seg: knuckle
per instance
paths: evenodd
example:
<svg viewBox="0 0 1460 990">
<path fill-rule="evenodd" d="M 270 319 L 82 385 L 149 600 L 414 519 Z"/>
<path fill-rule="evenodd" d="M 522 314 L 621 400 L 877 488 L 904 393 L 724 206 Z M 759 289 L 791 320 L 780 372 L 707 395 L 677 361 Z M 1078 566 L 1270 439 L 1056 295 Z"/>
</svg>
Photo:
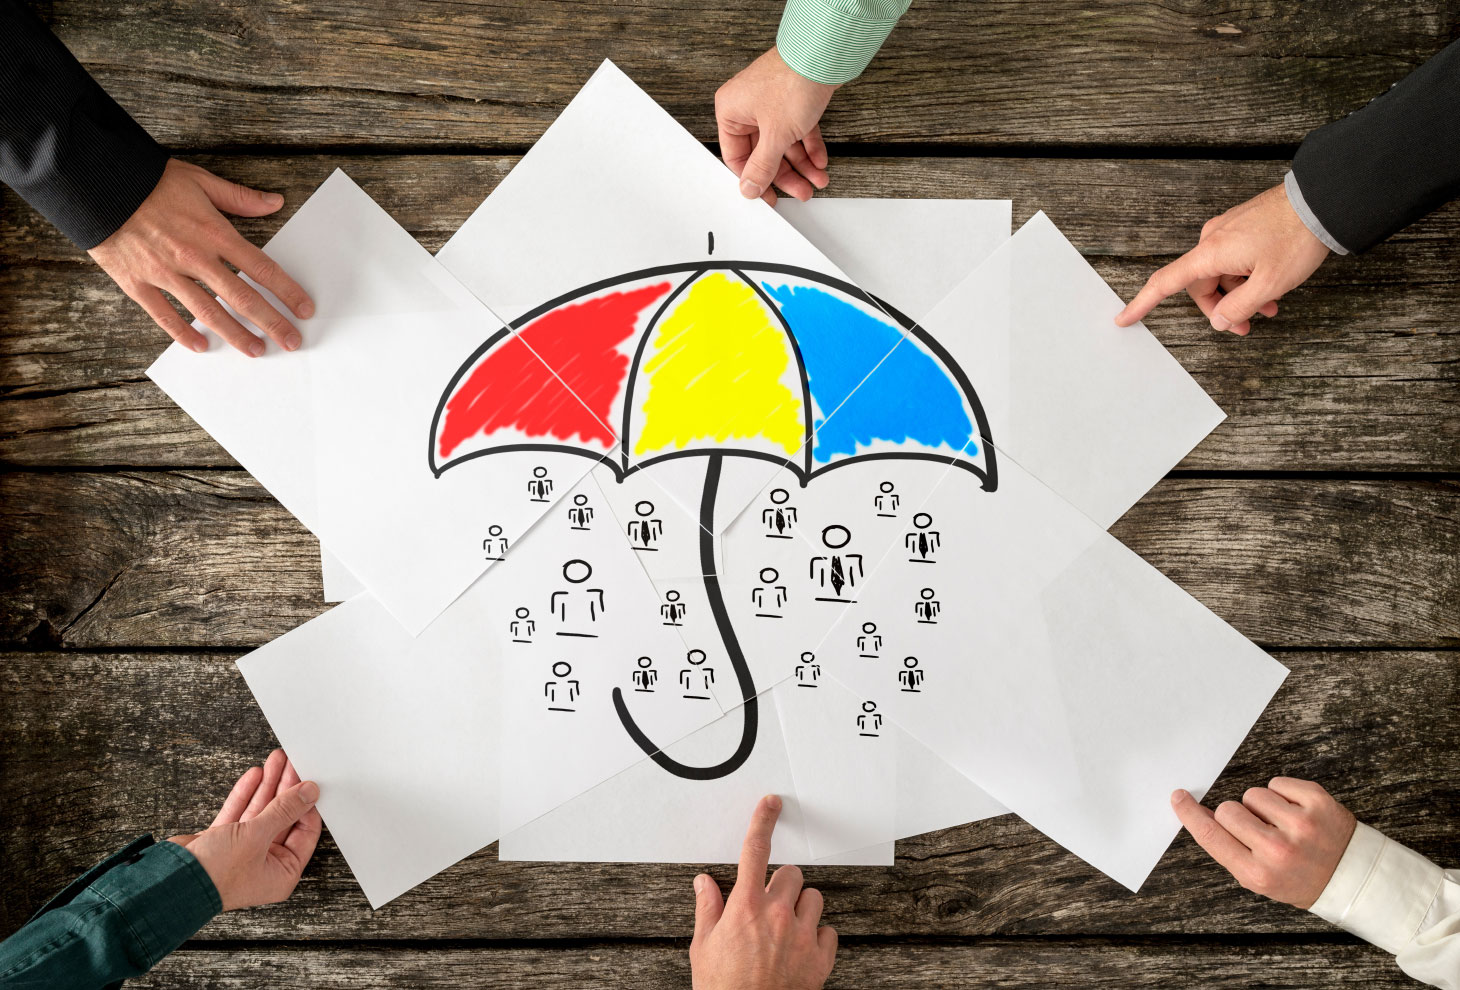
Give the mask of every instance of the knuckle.
<svg viewBox="0 0 1460 990">
<path fill-rule="evenodd" d="M 1261 787 L 1250 787 L 1244 793 L 1242 799 L 1242 804 L 1247 804 L 1252 800 L 1268 793 L 1267 788 Z"/>
<path fill-rule="evenodd" d="M 253 265 L 250 273 L 255 280 L 263 284 L 267 284 L 278 278 L 282 273 L 282 269 L 277 262 L 265 255 L 261 255 Z"/>
<path fill-rule="evenodd" d="M 1275 878 L 1274 871 L 1266 865 L 1256 865 L 1245 871 L 1244 877 L 1239 879 L 1243 887 L 1256 893 L 1264 894 L 1271 889 Z"/>
<path fill-rule="evenodd" d="M 771 850 L 771 843 L 768 837 L 758 834 L 746 838 L 745 851 L 758 858 L 768 858 Z"/>
</svg>

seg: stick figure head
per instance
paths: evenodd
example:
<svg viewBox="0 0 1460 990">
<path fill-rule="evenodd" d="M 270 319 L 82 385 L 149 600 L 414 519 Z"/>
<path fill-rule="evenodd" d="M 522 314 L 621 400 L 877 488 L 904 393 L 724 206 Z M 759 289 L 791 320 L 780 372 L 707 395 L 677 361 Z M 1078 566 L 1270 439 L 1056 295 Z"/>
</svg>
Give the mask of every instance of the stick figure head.
<svg viewBox="0 0 1460 990">
<path fill-rule="evenodd" d="M 876 703 L 871 701 L 864 701 L 861 706 L 863 711 L 870 713 L 876 711 Z"/>
<path fill-rule="evenodd" d="M 494 537 L 501 537 L 503 530 L 501 526 L 496 524 L 491 524 L 488 529 L 489 536 Z"/>
<path fill-rule="evenodd" d="M 768 584 L 778 580 L 779 576 L 778 572 L 775 568 L 769 567 L 761 569 L 759 576 L 762 582 Z"/>
<path fill-rule="evenodd" d="M 552 669 L 554 676 L 563 677 L 569 675 L 572 669 L 570 664 L 564 661 L 554 662 Z"/>
<path fill-rule="evenodd" d="M 580 584 L 592 576 L 592 566 L 587 562 L 580 559 L 566 561 L 562 569 L 564 579 L 572 584 Z"/>
<path fill-rule="evenodd" d="M 545 478 L 547 473 L 545 466 L 535 466 L 532 470 L 533 477 L 538 479 Z"/>
<path fill-rule="evenodd" d="M 574 494 L 573 501 L 576 506 L 582 506 L 586 505 L 588 500 L 586 495 L 579 493 L 581 494 Z"/>
<path fill-rule="evenodd" d="M 703 664 L 706 660 L 706 655 L 705 651 L 698 649 L 692 649 L 687 654 L 687 662 L 692 665 L 698 665 Z"/>
<path fill-rule="evenodd" d="M 806 651 L 801 654 L 801 660 L 804 662 L 811 662 L 815 660 L 815 656 L 813 652 L 809 651 Z"/>
<path fill-rule="evenodd" d="M 642 500 L 635 504 L 635 511 L 638 516 L 642 517 L 646 517 L 654 512 L 655 507 L 652 501 Z"/>
<path fill-rule="evenodd" d="M 785 489 L 780 488 L 772 489 L 769 495 L 771 502 L 776 505 L 783 505 L 788 501 L 789 495 Z"/>
<path fill-rule="evenodd" d="M 933 588 L 922 588 L 919 596 L 924 600 L 931 600 L 935 593 Z"/>
<path fill-rule="evenodd" d="M 641 656 L 636 660 L 638 667 L 646 669 L 652 666 L 652 659 L 647 656 Z"/>
<path fill-rule="evenodd" d="M 913 656 L 909 656 L 904 659 L 904 666 L 910 669 L 917 667 L 919 662 L 917 658 Z"/>
<path fill-rule="evenodd" d="M 932 519 L 929 513 L 923 512 L 919 512 L 913 518 L 913 525 L 918 529 L 927 529 L 932 523 Z"/>
<path fill-rule="evenodd" d="M 845 527 L 837 524 L 833 524 L 824 528 L 821 535 L 822 542 L 829 549 L 837 550 L 846 547 L 850 540 L 850 531 Z"/>
<path fill-rule="evenodd" d="M 892 481 L 882 481 L 879 486 L 880 491 L 884 493 L 891 493 L 895 487 Z"/>
<path fill-rule="evenodd" d="M 862 632 L 869 634 L 875 633 L 877 628 L 875 623 L 869 621 L 862 624 Z"/>
<path fill-rule="evenodd" d="M 516 608 L 515 613 L 517 618 L 524 619 L 528 617 L 530 613 L 528 608 L 524 606 Z"/>
<path fill-rule="evenodd" d="M 681 596 L 679 591 L 671 589 L 672 590 L 667 591 L 665 596 L 668 602 L 678 602 Z"/>
</svg>

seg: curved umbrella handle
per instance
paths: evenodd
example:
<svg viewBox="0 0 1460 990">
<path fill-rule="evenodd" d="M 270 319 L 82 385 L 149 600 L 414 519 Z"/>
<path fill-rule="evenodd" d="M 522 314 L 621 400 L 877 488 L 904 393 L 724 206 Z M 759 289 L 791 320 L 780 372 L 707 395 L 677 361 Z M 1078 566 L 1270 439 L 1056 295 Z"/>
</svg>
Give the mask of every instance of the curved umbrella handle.
<svg viewBox="0 0 1460 990">
<path fill-rule="evenodd" d="M 613 700 L 618 716 L 633 741 L 664 770 L 686 779 L 707 780 L 728 776 L 747 760 L 754 746 L 758 729 L 758 698 L 753 678 L 745 659 L 723 600 L 715 561 L 713 527 L 715 502 L 724 454 L 714 451 L 709 456 L 701 503 L 699 540 L 702 575 L 710 605 L 740 687 L 743 701 L 743 726 L 741 740 L 735 752 L 725 761 L 710 767 L 693 767 L 672 759 L 639 728 L 628 710 L 620 688 L 613 688 Z"/>
</svg>

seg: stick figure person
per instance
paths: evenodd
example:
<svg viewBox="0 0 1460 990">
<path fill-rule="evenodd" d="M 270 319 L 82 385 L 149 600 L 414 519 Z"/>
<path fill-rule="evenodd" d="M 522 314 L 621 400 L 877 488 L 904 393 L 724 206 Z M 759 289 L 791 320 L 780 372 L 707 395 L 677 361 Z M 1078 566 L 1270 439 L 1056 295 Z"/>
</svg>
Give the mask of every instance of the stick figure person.
<svg viewBox="0 0 1460 990">
<path fill-rule="evenodd" d="M 670 589 L 665 594 L 666 602 L 660 606 L 660 612 L 664 618 L 662 624 L 668 626 L 680 626 L 688 607 L 680 600 L 681 595 L 678 590 Z"/>
<path fill-rule="evenodd" d="M 924 624 L 936 624 L 938 614 L 941 610 L 940 602 L 934 597 L 935 593 L 933 589 L 924 587 L 920 592 L 919 600 L 915 602 L 914 607 L 918 622 Z"/>
<path fill-rule="evenodd" d="M 698 700 L 710 700 L 710 688 L 714 681 L 714 669 L 705 665 L 707 656 L 703 650 L 693 649 L 687 653 L 687 662 L 690 666 L 682 669 L 679 673 L 679 683 L 684 690 L 683 698 Z"/>
<path fill-rule="evenodd" d="M 635 686 L 634 691 L 652 694 L 659 673 L 652 667 L 652 659 L 647 656 L 642 656 L 637 659 L 637 668 L 632 673 L 632 681 Z"/>
<path fill-rule="evenodd" d="M 577 711 L 573 705 L 580 692 L 580 682 L 575 679 L 566 679 L 572 672 L 571 664 L 560 661 L 553 664 L 552 672 L 554 679 L 546 682 L 544 688 L 549 711 L 570 712 Z"/>
<path fill-rule="evenodd" d="M 627 532 L 630 544 L 635 551 L 656 552 L 659 548 L 651 545 L 662 535 L 662 521 L 652 515 L 656 509 L 652 501 L 642 500 L 635 504 L 635 511 L 638 518 L 632 520 L 628 523 Z"/>
<path fill-rule="evenodd" d="M 600 588 L 584 588 L 580 586 L 590 578 L 593 572 L 590 563 L 580 559 L 566 561 L 562 568 L 563 578 L 574 587 L 553 592 L 550 597 L 550 610 L 561 624 L 575 628 L 557 630 L 555 635 L 564 636 L 596 638 L 598 634 L 590 629 L 605 609 L 604 591 Z"/>
<path fill-rule="evenodd" d="M 515 617 L 510 622 L 509 627 L 513 642 L 520 643 L 532 643 L 536 624 L 535 620 L 530 618 L 530 610 L 525 606 L 515 608 Z"/>
<path fill-rule="evenodd" d="M 882 715 L 876 711 L 876 703 L 871 701 L 862 702 L 861 712 L 857 717 L 857 724 L 860 736 L 875 737 L 879 736 L 879 730 L 882 723 Z"/>
<path fill-rule="evenodd" d="M 882 481 L 879 486 L 879 492 L 874 498 L 874 503 L 879 517 L 895 517 L 897 509 L 900 503 L 900 496 L 895 493 L 893 481 Z"/>
<path fill-rule="evenodd" d="M 572 529 L 581 531 L 590 529 L 591 523 L 594 513 L 593 508 L 587 504 L 588 500 L 587 495 L 579 493 L 573 496 L 573 504 L 568 508 L 567 513 Z"/>
<path fill-rule="evenodd" d="M 903 660 L 904 669 L 898 671 L 898 679 L 901 686 L 900 691 L 915 693 L 920 693 L 920 686 L 924 679 L 925 672 L 919 668 L 919 662 L 916 657 L 910 656 Z"/>
<path fill-rule="evenodd" d="M 546 502 L 550 501 L 549 497 L 555 484 L 547 475 L 547 467 L 535 466 L 532 470 L 532 476 L 527 483 L 527 487 L 530 497 L 530 501 L 537 502 Z"/>
<path fill-rule="evenodd" d="M 816 688 L 821 669 L 819 664 L 815 662 L 815 655 L 808 651 L 801 654 L 801 662 L 795 668 L 795 675 L 798 687 Z"/>
<path fill-rule="evenodd" d="M 862 632 L 857 638 L 857 646 L 860 656 L 864 658 L 876 659 L 879 655 L 878 651 L 882 642 L 882 637 L 877 631 L 877 625 L 871 621 L 863 623 L 861 628 Z"/>
<path fill-rule="evenodd" d="M 832 594 L 817 596 L 815 600 L 833 602 L 854 603 L 856 599 L 843 597 L 843 590 L 853 590 L 863 575 L 862 554 L 836 553 L 847 547 L 851 537 L 850 531 L 842 525 L 831 525 L 823 529 L 821 536 L 824 547 L 833 552 L 824 556 L 815 556 L 810 559 L 810 577 L 817 581 L 818 588 L 824 590 L 830 588 Z"/>
<path fill-rule="evenodd" d="M 789 494 L 784 488 L 771 489 L 769 496 L 772 505 L 762 511 L 762 519 L 767 531 L 764 535 L 768 538 L 791 539 L 791 535 L 788 531 L 797 521 L 797 508 L 788 504 Z"/>
<path fill-rule="evenodd" d="M 930 529 L 933 519 L 927 512 L 919 512 L 913 518 L 914 530 L 905 535 L 905 546 L 910 554 L 909 561 L 934 563 L 933 556 L 941 543 L 939 531 Z"/>
<path fill-rule="evenodd" d="M 483 541 L 483 548 L 485 559 L 492 561 L 500 561 L 504 559 L 509 547 L 508 538 L 504 536 L 502 526 L 493 523 L 488 529 L 488 535 Z"/>
<path fill-rule="evenodd" d="M 755 613 L 756 617 L 778 618 L 782 617 L 780 611 L 787 599 L 787 588 L 774 583 L 779 580 L 779 573 L 775 568 L 767 567 L 760 571 L 759 576 L 762 584 L 752 589 L 752 601 L 756 608 L 762 610 Z"/>
</svg>

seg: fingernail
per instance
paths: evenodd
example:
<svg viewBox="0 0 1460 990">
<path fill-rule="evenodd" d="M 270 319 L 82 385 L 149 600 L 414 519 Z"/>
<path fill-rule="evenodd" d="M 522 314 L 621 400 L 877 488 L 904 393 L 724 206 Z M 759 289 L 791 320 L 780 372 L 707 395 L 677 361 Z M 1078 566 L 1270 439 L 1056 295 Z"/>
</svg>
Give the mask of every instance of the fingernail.
<svg viewBox="0 0 1460 990">
<path fill-rule="evenodd" d="M 1178 804 L 1185 798 L 1189 796 L 1184 789 L 1178 789 L 1173 791 L 1170 797 L 1170 800 L 1173 805 Z"/>
<path fill-rule="evenodd" d="M 301 798 L 310 804 L 316 803 L 320 794 L 318 785 L 311 781 L 306 781 L 301 784 L 299 792 Z"/>
<path fill-rule="evenodd" d="M 192 350 L 197 353 L 205 353 L 208 349 L 208 344 L 206 338 L 202 338 L 194 341 L 189 345 Z"/>
<path fill-rule="evenodd" d="M 282 206 L 284 199 L 282 195 L 277 193 L 265 193 L 265 199 L 268 204 L 272 206 Z"/>
<path fill-rule="evenodd" d="M 745 198 L 754 199 L 762 195 L 764 189 L 747 179 L 740 182 L 740 191 Z"/>
<path fill-rule="evenodd" d="M 705 885 L 708 879 L 707 875 L 701 874 L 694 879 L 693 886 L 694 890 L 697 895 L 703 894 L 705 890 Z"/>
<path fill-rule="evenodd" d="M 298 310 L 298 314 L 301 318 L 308 319 L 314 315 L 315 309 L 313 302 L 309 300 L 305 300 L 300 306 Z"/>
<path fill-rule="evenodd" d="M 297 333 L 291 333 L 286 336 L 283 346 L 286 350 L 291 351 L 297 350 L 302 342 L 301 336 Z"/>
<path fill-rule="evenodd" d="M 1220 331 L 1225 331 L 1231 329 L 1232 323 L 1224 317 L 1219 314 L 1213 314 L 1211 321 L 1213 327 Z"/>
<path fill-rule="evenodd" d="M 771 810 L 779 812 L 782 807 L 782 799 L 777 795 L 772 794 L 767 796 L 767 805 Z"/>
<path fill-rule="evenodd" d="M 262 356 L 265 350 L 264 345 L 261 341 L 255 340 L 248 345 L 248 351 L 251 356 L 256 357 Z"/>
</svg>

